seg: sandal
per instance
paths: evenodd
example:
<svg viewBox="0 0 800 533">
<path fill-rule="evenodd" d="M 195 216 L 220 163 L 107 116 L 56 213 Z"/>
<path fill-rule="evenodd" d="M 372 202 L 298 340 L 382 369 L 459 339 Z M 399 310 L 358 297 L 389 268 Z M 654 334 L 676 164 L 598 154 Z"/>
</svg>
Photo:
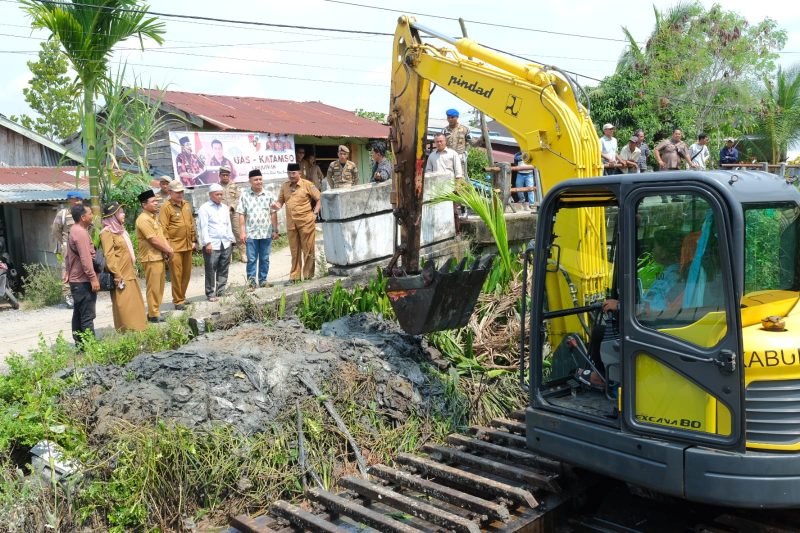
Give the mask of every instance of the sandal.
<svg viewBox="0 0 800 533">
<path fill-rule="evenodd" d="M 582 384 L 592 389 L 603 391 L 605 387 L 605 384 L 599 374 L 590 369 L 578 369 L 575 376 L 575 379 Z"/>
</svg>

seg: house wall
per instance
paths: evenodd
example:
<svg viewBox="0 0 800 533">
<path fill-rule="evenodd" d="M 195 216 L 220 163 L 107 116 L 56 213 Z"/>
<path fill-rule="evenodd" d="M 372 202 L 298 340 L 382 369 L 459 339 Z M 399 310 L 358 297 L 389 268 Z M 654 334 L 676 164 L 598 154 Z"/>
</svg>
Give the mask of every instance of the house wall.
<svg viewBox="0 0 800 533">
<path fill-rule="evenodd" d="M 0 161 L 10 166 L 45 166 L 42 151 L 42 146 L 33 140 L 5 127 L 0 126 Z"/>
<path fill-rule="evenodd" d="M 54 252 L 55 244 L 52 240 L 51 235 L 52 223 L 57 210 L 56 206 L 40 204 L 33 206 L 29 204 L 17 204 L 21 206 L 18 210 L 21 222 L 21 234 L 24 240 L 24 248 L 21 255 L 23 263 L 38 263 L 54 267 L 58 267 L 58 261 Z"/>
</svg>

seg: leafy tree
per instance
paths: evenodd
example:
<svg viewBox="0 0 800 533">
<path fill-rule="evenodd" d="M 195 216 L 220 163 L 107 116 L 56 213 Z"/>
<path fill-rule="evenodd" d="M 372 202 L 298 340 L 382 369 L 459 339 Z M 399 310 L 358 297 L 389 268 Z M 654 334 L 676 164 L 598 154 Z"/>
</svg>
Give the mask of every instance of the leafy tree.
<svg viewBox="0 0 800 533">
<path fill-rule="evenodd" d="M 367 111 L 360 108 L 356 108 L 354 112 L 359 117 L 378 122 L 386 124 L 386 113 L 382 113 L 373 111 Z"/>
<path fill-rule="evenodd" d="M 752 26 L 739 14 L 724 10 L 717 4 L 706 10 L 699 2 L 677 5 L 664 12 L 654 9 L 656 24 L 644 47 L 640 47 L 628 30 L 623 28 L 630 45 L 618 62 L 616 73 L 602 82 L 594 91 L 593 110 L 604 111 L 610 122 L 619 122 L 630 119 L 643 121 L 646 116 L 652 117 L 651 124 L 661 126 L 652 132 L 657 136 L 667 136 L 675 126 L 691 132 L 742 131 L 753 125 L 747 117 L 754 117 L 757 105 L 752 89 L 753 84 L 775 68 L 776 51 L 783 47 L 787 34 L 778 28 L 774 20 L 767 18 Z M 628 93 L 621 95 L 615 92 L 620 86 Z"/>
<path fill-rule="evenodd" d="M 34 118 L 28 115 L 12 116 L 11 119 L 40 134 L 57 141 L 62 140 L 77 132 L 80 126 L 80 115 L 77 110 L 77 94 L 71 78 L 66 75 L 68 71 L 68 61 L 60 49 L 60 44 L 56 38 L 39 44 L 41 48 L 37 61 L 28 61 L 27 65 L 33 75 L 28 87 L 22 90 L 29 107 L 39 115 Z"/>
<path fill-rule="evenodd" d="M 800 65 L 796 65 L 787 70 L 779 68 L 774 79 L 764 78 L 764 88 L 761 101 L 762 108 L 759 123 L 756 130 L 764 139 L 768 149 L 771 163 L 778 163 L 785 159 L 788 147 L 800 140 Z"/>
<path fill-rule="evenodd" d="M 67 57 L 75 70 L 83 92 L 83 136 L 86 149 L 86 165 L 88 170 L 92 208 L 96 216 L 100 216 L 99 193 L 99 174 L 96 137 L 95 97 L 98 93 L 102 81 L 107 78 L 107 66 L 115 45 L 133 36 L 138 37 L 142 50 L 144 46 L 143 38 L 150 38 L 159 44 L 163 44 L 164 23 L 153 17 L 148 17 L 148 5 L 139 5 L 138 0 L 74 0 L 70 2 L 40 2 L 32 0 L 20 0 L 24 10 L 32 17 L 32 28 L 49 30 L 52 36 L 60 41 Z"/>
</svg>

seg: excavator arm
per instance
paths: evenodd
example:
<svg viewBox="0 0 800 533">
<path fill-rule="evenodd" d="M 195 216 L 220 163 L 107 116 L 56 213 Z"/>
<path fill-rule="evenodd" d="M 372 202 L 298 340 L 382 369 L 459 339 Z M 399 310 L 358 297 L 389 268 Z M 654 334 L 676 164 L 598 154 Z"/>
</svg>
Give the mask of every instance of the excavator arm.
<svg viewBox="0 0 800 533">
<path fill-rule="evenodd" d="M 424 155 L 431 87 L 435 84 L 506 126 L 517 140 L 528 162 L 539 169 L 543 193 L 564 179 L 602 175 L 599 141 L 588 112 L 576 99 L 577 84 L 556 68 L 515 60 L 466 38 L 453 39 L 418 24 L 413 17 L 399 17 L 394 39 L 389 121 L 391 126 L 390 140 L 395 158 L 395 212 L 400 230 L 400 243 L 395 253 L 402 258 L 404 274 L 419 273 L 420 233 L 422 206 Z M 593 279 L 581 284 L 580 292 L 597 294 L 607 267 L 600 264 L 582 267 L 585 272 L 594 272 Z M 604 239 L 598 229 L 604 225 L 594 223 L 590 218 L 574 221 L 585 228 L 586 239 Z M 421 40 L 422 33 L 436 38 L 451 46 L 436 47 Z M 404 289 L 389 293 L 394 302 L 405 299 L 408 291 Z M 402 324 L 401 313 L 419 314 L 420 310 L 407 306 L 401 311 L 394 305 Z M 468 319 L 475 300 L 465 303 L 460 313 Z M 427 331 L 439 329 L 434 316 Z"/>
</svg>

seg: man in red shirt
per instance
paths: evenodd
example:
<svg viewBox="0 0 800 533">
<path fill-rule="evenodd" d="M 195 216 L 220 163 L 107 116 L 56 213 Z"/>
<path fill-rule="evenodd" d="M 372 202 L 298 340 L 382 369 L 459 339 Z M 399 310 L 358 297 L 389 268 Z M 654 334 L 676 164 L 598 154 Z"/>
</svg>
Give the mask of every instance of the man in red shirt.
<svg viewBox="0 0 800 533">
<path fill-rule="evenodd" d="M 94 268 L 94 260 L 96 256 L 96 251 L 88 231 L 92 223 L 92 212 L 89 206 L 77 205 L 71 209 L 71 215 L 75 223 L 70 230 L 67 243 L 65 274 L 65 280 L 69 285 L 74 304 L 72 320 L 72 333 L 76 346 L 81 350 L 83 343 L 83 336 L 90 334 L 94 336 L 94 324 L 97 293 L 100 289 L 99 280 Z"/>
</svg>

